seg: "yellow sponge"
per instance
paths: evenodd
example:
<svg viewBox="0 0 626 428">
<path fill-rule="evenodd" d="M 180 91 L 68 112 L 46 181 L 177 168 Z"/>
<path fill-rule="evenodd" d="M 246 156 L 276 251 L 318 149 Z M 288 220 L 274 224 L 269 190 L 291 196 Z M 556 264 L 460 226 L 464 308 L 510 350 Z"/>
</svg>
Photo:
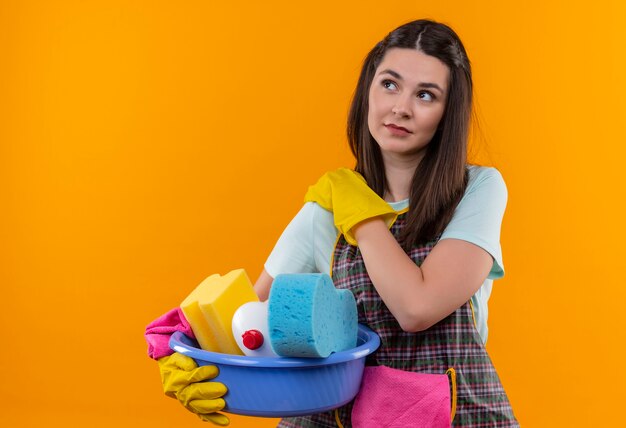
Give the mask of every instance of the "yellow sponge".
<svg viewBox="0 0 626 428">
<path fill-rule="evenodd" d="M 209 276 L 188 295 L 180 305 L 183 312 L 192 329 L 201 348 L 208 351 L 243 355 L 232 334 L 232 319 L 236 310 L 245 303 L 259 300 L 246 273 L 242 268 L 230 272 L 223 276 L 216 274 Z"/>
</svg>

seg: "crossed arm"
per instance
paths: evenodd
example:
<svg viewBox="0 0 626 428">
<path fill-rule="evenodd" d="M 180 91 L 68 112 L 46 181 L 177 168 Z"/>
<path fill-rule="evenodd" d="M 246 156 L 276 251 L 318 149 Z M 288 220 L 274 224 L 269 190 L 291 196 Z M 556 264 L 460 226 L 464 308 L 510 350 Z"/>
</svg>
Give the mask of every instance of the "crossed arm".
<svg viewBox="0 0 626 428">
<path fill-rule="evenodd" d="M 368 274 L 380 296 L 399 323 L 403 330 L 412 332 L 425 330 L 447 316 L 470 299 L 482 285 L 492 267 L 493 259 L 489 253 L 477 245 L 458 239 L 443 239 L 438 242 L 424 261 L 421 266 L 417 266 L 398 244 L 382 219 L 374 218 L 358 224 L 354 230 Z M 253 287 L 261 300 L 267 300 L 273 279 L 264 269 Z"/>
<path fill-rule="evenodd" d="M 373 284 L 380 296 L 399 323 L 403 330 L 411 332 L 425 330 L 447 316 L 468 301 L 481 286 L 491 270 L 493 259 L 489 253 L 477 245 L 458 239 L 442 239 L 435 245 L 420 267 L 418 267 L 400 246 L 381 219 L 375 218 L 359 223 L 355 228 L 355 234 L 368 273 Z"/>
</svg>

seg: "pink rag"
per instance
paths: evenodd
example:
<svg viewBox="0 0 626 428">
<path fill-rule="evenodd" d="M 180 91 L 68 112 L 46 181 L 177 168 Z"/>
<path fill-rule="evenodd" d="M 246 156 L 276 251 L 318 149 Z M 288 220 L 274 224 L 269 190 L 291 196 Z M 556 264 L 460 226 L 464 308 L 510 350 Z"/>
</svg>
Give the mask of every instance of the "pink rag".
<svg viewBox="0 0 626 428">
<path fill-rule="evenodd" d="M 149 324 L 146 328 L 145 334 L 145 338 L 148 344 L 148 353 L 149 357 L 156 360 L 162 357 L 170 355 L 175 352 L 169 348 L 169 341 L 170 337 L 174 332 L 179 331 L 192 338 L 196 338 L 181 309 L 178 307 L 169 311 Z"/>
<path fill-rule="evenodd" d="M 450 385 L 447 374 L 429 374 L 404 371 L 383 366 L 365 367 L 359 394 L 357 394 L 352 412 L 352 423 L 355 428 L 403 428 L 408 427 L 451 428 L 451 419 Z"/>
</svg>

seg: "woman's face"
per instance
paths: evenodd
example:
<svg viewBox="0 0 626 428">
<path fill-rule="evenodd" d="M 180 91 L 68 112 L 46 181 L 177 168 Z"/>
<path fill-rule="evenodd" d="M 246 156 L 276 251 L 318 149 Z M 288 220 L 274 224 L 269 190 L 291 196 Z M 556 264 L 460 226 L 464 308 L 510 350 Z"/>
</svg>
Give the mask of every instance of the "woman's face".
<svg viewBox="0 0 626 428">
<path fill-rule="evenodd" d="M 395 159 L 419 163 L 424 155 L 426 147 L 435 133 L 444 113 L 448 88 L 449 69 L 443 62 L 418 50 L 402 48 L 391 48 L 386 53 L 376 72 L 369 91 L 368 125 L 370 132 L 380 147 L 384 160 Z"/>
</svg>

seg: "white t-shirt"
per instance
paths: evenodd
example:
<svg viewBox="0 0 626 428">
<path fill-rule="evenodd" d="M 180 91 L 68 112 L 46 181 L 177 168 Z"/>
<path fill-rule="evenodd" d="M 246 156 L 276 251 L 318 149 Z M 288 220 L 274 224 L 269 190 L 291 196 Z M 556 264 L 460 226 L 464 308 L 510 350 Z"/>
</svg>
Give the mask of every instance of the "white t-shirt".
<svg viewBox="0 0 626 428">
<path fill-rule="evenodd" d="M 493 280 L 504 276 L 504 268 L 500 243 L 501 224 L 508 196 L 506 186 L 500 172 L 494 168 L 474 166 L 468 166 L 469 180 L 465 193 L 458 205 L 450 222 L 444 230 L 440 239 L 461 239 L 472 243 L 482 248 L 490 254 L 494 260 L 492 268 L 486 280 L 472 298 L 477 329 L 483 341 L 486 342 L 488 335 L 487 319 L 488 315 L 488 300 L 491 293 Z M 285 229 L 265 263 L 265 270 L 273 278 L 282 273 L 311 273 L 318 272 L 331 273 L 331 261 L 335 243 L 339 232 L 334 225 L 332 212 L 327 211 L 314 202 L 307 202 Z M 394 210 L 398 211 L 408 208 L 408 200 L 388 203 Z"/>
</svg>

